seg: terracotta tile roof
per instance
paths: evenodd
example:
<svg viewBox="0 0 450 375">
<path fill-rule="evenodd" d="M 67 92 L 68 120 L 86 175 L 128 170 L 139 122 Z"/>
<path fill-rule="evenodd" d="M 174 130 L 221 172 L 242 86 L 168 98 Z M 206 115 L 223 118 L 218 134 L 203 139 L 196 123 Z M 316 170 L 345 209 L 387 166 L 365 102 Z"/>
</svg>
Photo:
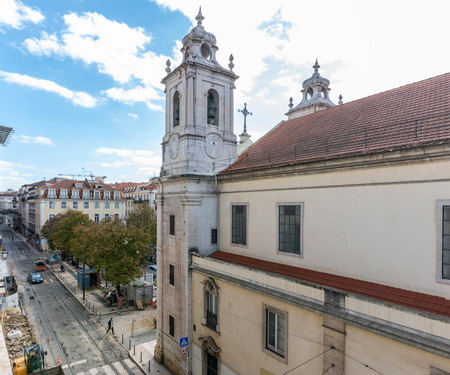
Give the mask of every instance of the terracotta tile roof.
<svg viewBox="0 0 450 375">
<path fill-rule="evenodd" d="M 404 306 L 413 309 L 440 315 L 450 317 L 450 300 L 440 297 L 393 287 L 361 280 L 292 266 L 229 253 L 221 251 L 218 251 L 210 255 L 211 258 L 261 270 L 275 273 L 281 275 L 316 284 L 320 286 L 326 287 L 368 297 L 390 303 Z"/>
<path fill-rule="evenodd" d="M 113 185 L 116 191 L 121 191 L 123 192 L 125 188 L 131 187 L 135 187 L 143 183 L 125 182 L 121 182 L 123 183 L 117 183 Z"/>
<path fill-rule="evenodd" d="M 376 153 L 446 142 L 450 142 L 450 73 L 404 86 L 331 108 L 283 122 L 277 126 L 256 142 L 233 164 L 220 173 L 241 171 L 286 165 L 372 153 Z"/>
</svg>

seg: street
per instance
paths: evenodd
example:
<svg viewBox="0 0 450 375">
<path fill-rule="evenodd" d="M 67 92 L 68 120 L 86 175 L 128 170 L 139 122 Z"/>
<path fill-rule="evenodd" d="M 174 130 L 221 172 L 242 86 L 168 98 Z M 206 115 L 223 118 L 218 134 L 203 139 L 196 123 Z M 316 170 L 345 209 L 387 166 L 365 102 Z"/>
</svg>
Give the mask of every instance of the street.
<svg viewBox="0 0 450 375">
<path fill-rule="evenodd" d="M 8 259 L 13 273 L 19 286 L 19 292 L 37 341 L 42 344 L 47 353 L 46 360 L 46 366 L 54 366 L 60 360 L 66 374 L 78 375 L 91 374 L 143 374 L 142 370 L 128 356 L 130 337 L 129 327 L 132 322 L 134 332 L 130 335 L 139 334 L 139 343 L 135 339 L 132 344 L 136 344 L 150 340 L 152 333 L 148 328 L 137 332 L 138 322 L 149 320 L 145 315 L 146 311 L 136 311 L 124 312 L 119 315 L 113 315 L 115 323 L 115 337 L 110 333 L 106 335 L 106 322 L 110 316 L 101 317 L 89 313 L 86 308 L 76 299 L 50 270 L 40 271 L 43 281 L 39 284 L 30 284 L 27 280 L 28 272 L 35 272 L 35 261 L 41 258 L 42 253 L 33 250 L 23 241 L 23 237 L 16 235 L 6 226 L 1 227 L 8 254 Z M 123 340 L 124 334 L 128 340 Z M 66 273 L 74 271 L 68 269 Z"/>
</svg>

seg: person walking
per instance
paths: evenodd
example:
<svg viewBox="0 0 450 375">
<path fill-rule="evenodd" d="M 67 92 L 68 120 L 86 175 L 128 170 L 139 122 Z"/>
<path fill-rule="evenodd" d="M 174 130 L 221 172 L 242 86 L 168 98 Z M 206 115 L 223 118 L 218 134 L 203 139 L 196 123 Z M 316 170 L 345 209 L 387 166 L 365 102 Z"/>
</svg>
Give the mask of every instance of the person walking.
<svg viewBox="0 0 450 375">
<path fill-rule="evenodd" d="M 106 332 L 106 335 L 111 329 L 112 334 L 114 335 L 113 319 L 114 318 L 110 318 L 110 320 L 108 322 L 108 328 Z"/>
</svg>

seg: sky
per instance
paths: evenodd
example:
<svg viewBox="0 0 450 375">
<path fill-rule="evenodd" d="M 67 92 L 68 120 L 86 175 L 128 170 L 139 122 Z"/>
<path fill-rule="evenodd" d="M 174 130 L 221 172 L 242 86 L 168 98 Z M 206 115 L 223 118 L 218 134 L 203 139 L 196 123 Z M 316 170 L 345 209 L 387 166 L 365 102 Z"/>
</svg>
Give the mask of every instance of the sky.
<svg viewBox="0 0 450 375">
<path fill-rule="evenodd" d="M 230 53 L 234 56 L 234 72 L 240 77 L 236 82 L 234 127 L 236 135 L 243 131 L 243 116 L 238 112 L 245 104 L 254 115 L 247 117 L 247 130 L 254 141 L 285 119 L 290 96 L 296 106 L 301 100 L 302 82 L 312 76 L 314 61 L 318 59 L 321 75 L 330 80 L 330 98 L 335 104 L 341 94 L 345 103 L 397 87 L 450 72 L 450 60 L 448 20 L 450 4 L 448 0 L 330 1 L 279 0 L 267 1 L 205 0 L 197 2 L 177 0 L 0 0 L 0 124 L 15 129 L 7 147 L 0 147 L 0 190 L 18 189 L 21 185 L 61 176 L 82 179 L 90 175 L 107 177 L 107 182 L 144 182 L 159 174 L 162 159 L 161 143 L 164 132 L 164 88 L 161 82 L 165 75 L 166 62 L 169 58 L 174 69 L 181 61 L 181 40 L 196 24 L 195 18 L 201 5 L 205 30 L 217 36 L 217 60 L 226 69 Z"/>
</svg>

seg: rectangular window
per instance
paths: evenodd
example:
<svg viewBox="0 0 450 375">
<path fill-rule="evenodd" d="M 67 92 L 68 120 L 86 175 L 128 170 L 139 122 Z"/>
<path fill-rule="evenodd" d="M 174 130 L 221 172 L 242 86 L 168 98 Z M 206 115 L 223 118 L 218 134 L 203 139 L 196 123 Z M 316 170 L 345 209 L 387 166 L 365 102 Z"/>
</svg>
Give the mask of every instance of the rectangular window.
<svg viewBox="0 0 450 375">
<path fill-rule="evenodd" d="M 232 243 L 235 244 L 247 246 L 247 205 L 232 205 Z"/>
<path fill-rule="evenodd" d="M 278 220 L 279 229 L 278 232 L 279 246 L 278 248 L 280 252 L 299 254 L 301 253 L 300 242 L 301 244 L 301 205 L 279 205 L 278 208 L 279 213 Z"/>
<path fill-rule="evenodd" d="M 286 318 L 285 314 L 280 313 L 271 309 L 265 308 L 265 348 L 270 351 L 284 358 L 286 351 Z"/>
<path fill-rule="evenodd" d="M 169 234 L 171 235 L 175 235 L 175 217 L 174 215 L 170 215 L 170 221 Z"/>
<path fill-rule="evenodd" d="M 50 201 L 49 204 L 49 209 L 55 209 L 55 202 L 54 201 Z"/>
<path fill-rule="evenodd" d="M 98 202 L 94 202 L 94 209 L 100 209 L 100 203 Z"/>
<path fill-rule="evenodd" d="M 99 214 L 94 214 L 94 221 L 98 223 L 99 223 L 100 219 L 99 218 Z"/>
<path fill-rule="evenodd" d="M 56 190 L 51 189 L 53 190 L 49 190 L 49 196 L 47 197 L 52 198 L 56 198 L 55 191 Z"/>
<path fill-rule="evenodd" d="M 84 202 L 84 209 L 89 209 L 89 202 Z"/>
<path fill-rule="evenodd" d="M 104 209 L 105 208 L 106 209 L 110 209 L 110 203 L 109 202 L 105 202 L 104 206 L 105 205 Z"/>
<path fill-rule="evenodd" d="M 115 209 L 120 209 L 120 203 L 117 203 L 116 201 L 115 205 Z"/>
<path fill-rule="evenodd" d="M 174 337 L 175 335 L 175 320 L 173 316 L 171 315 L 169 315 L 169 332 L 170 336 Z"/>
<path fill-rule="evenodd" d="M 169 281 L 170 285 L 173 285 L 174 287 L 175 283 L 174 279 L 175 277 L 175 269 L 174 265 L 169 265 Z"/>
<path fill-rule="evenodd" d="M 62 201 L 61 204 L 61 209 L 67 209 L 67 202 L 66 201 Z"/>
<path fill-rule="evenodd" d="M 115 216 L 117 218 L 121 217 L 120 216 L 120 215 L 116 213 Z"/>
<path fill-rule="evenodd" d="M 67 190 L 63 189 L 65 190 L 61 190 L 61 194 L 60 198 L 65 199 L 67 199 Z"/>
<path fill-rule="evenodd" d="M 99 191 L 95 191 L 94 194 L 94 199 L 100 199 L 100 192 Z"/>
<path fill-rule="evenodd" d="M 115 192 L 114 195 L 114 199 L 116 200 L 120 199 L 120 192 Z"/>
<path fill-rule="evenodd" d="M 79 191 L 77 190 L 73 190 L 72 193 L 72 199 L 78 199 L 79 197 Z"/>
<path fill-rule="evenodd" d="M 450 280 L 450 205 L 448 206 L 443 206 L 442 209 L 442 272 L 442 279 Z"/>
<path fill-rule="evenodd" d="M 217 322 L 218 302 L 217 295 L 212 293 L 208 291 L 206 291 L 206 304 L 207 302 L 206 311 L 206 326 L 211 329 L 215 331 L 217 326 Z"/>
<path fill-rule="evenodd" d="M 52 219 L 55 215 L 56 214 L 49 214 L 49 219 Z"/>
<path fill-rule="evenodd" d="M 208 352 L 206 352 L 206 375 L 218 375 L 218 361 L 216 357 L 210 353 Z"/>
<path fill-rule="evenodd" d="M 105 214 L 105 219 L 107 219 L 111 216 L 109 214 Z"/>
<path fill-rule="evenodd" d="M 83 193 L 83 199 L 89 199 L 90 197 L 89 191 L 88 190 L 84 190 Z"/>
<path fill-rule="evenodd" d="M 78 209 L 78 202 L 73 202 L 72 206 L 73 204 L 73 209 L 76 210 Z"/>
<path fill-rule="evenodd" d="M 211 244 L 217 244 L 217 228 L 213 228 L 212 230 L 211 228 Z"/>
<path fill-rule="evenodd" d="M 107 198 L 109 201 L 110 197 L 110 192 L 105 191 L 104 193 L 104 197 L 105 201 Z"/>
</svg>

